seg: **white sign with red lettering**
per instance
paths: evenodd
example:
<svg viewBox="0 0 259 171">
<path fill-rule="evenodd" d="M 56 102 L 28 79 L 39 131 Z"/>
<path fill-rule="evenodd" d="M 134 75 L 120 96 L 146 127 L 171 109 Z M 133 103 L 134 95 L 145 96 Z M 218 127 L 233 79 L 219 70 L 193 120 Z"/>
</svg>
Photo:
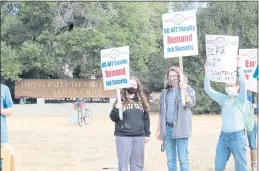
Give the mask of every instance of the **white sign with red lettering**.
<svg viewBox="0 0 259 171">
<path fill-rule="evenodd" d="M 104 90 L 108 90 L 125 88 L 130 87 L 130 82 L 129 61 L 129 46 L 123 46 L 125 47 L 120 47 L 116 48 L 101 50 L 101 64 L 103 79 L 104 86 Z"/>
<path fill-rule="evenodd" d="M 237 59 L 238 51 L 238 47 L 239 37 L 235 36 L 215 35 L 206 35 L 206 53 L 208 65 L 208 71 L 209 71 L 208 75 L 211 80 L 216 82 L 229 83 L 236 83 Z"/>
<path fill-rule="evenodd" d="M 257 49 L 239 49 L 239 55 L 242 56 L 242 68 L 244 68 L 245 75 L 247 80 L 247 90 L 254 91 L 252 92 L 257 92 L 258 76 L 258 71 L 257 54 Z"/>
<path fill-rule="evenodd" d="M 196 15 L 196 11 L 186 11 L 182 12 L 168 13 L 162 15 L 163 29 L 164 52 L 164 57 L 167 58 L 190 56 L 193 56 L 198 55 L 198 49 L 197 32 Z"/>
</svg>

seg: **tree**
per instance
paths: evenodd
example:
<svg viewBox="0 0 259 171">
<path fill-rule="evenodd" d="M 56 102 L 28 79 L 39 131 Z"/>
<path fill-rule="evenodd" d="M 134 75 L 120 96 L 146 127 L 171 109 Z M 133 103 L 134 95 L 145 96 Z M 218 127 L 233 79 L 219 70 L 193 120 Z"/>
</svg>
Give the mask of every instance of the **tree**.
<svg viewBox="0 0 259 171">
<path fill-rule="evenodd" d="M 1 41 L 1 77 L 2 75 L 5 79 L 9 79 L 13 81 L 19 79 L 18 74 L 19 76 L 22 72 L 22 65 L 19 59 L 16 51 L 9 46 L 4 42 Z"/>
<path fill-rule="evenodd" d="M 204 93 L 203 86 L 204 73 L 203 66 L 206 60 L 205 39 L 205 34 L 215 34 L 239 36 L 239 40 L 240 48 L 255 48 L 258 44 L 257 39 L 258 35 L 257 30 L 257 16 L 258 10 L 256 2 L 207 2 L 206 7 L 201 3 L 195 4 L 187 2 L 173 3 L 169 6 L 167 2 L 32 2 L 1 2 L 1 51 L 2 49 L 1 60 L 2 63 L 1 72 L 6 79 L 15 80 L 22 78 L 65 78 L 64 72 L 66 65 L 73 74 L 74 78 L 83 78 L 87 79 L 93 76 L 97 78 L 102 78 L 100 63 L 100 50 L 108 48 L 123 46 L 130 46 L 130 74 L 139 77 L 147 92 L 160 91 L 163 87 L 163 80 L 166 70 L 173 65 L 178 65 L 178 59 L 164 59 L 163 54 L 162 14 L 167 13 L 169 9 L 177 11 L 197 9 L 198 44 L 199 50 L 199 55 L 195 57 L 183 57 L 184 72 L 188 74 L 190 85 L 196 90 L 197 100 L 197 104 L 193 111 L 196 113 L 219 113 L 219 107 Z M 218 90 L 223 90 L 224 87 L 220 84 L 213 83 L 213 87 Z M 69 24 L 74 23 L 74 29 L 68 32 Z"/>
<path fill-rule="evenodd" d="M 256 48 L 258 44 L 257 39 L 258 35 L 257 30 L 257 16 L 258 10 L 256 2 L 208 2 L 205 7 L 204 5 L 198 6 L 197 17 L 198 39 L 199 55 L 195 57 L 184 57 L 183 60 L 184 70 L 188 75 L 190 85 L 196 90 L 197 103 L 194 109 L 193 108 L 194 113 L 219 113 L 220 109 L 218 105 L 207 96 L 203 89 L 204 71 L 203 67 L 206 61 L 205 40 L 205 35 L 207 34 L 239 36 L 239 40 L 240 48 Z M 150 83 L 148 87 L 150 90 L 159 91 L 163 88 L 163 77 L 165 73 L 165 70 L 169 68 L 170 64 L 178 66 L 178 62 L 177 59 L 166 60 L 162 59 L 163 53 L 163 41 L 161 36 L 159 43 L 161 51 L 152 57 L 149 64 L 149 77 Z M 176 11 L 189 10 L 191 5 L 184 3 L 171 3 L 171 10 Z M 212 86 L 219 91 L 224 91 L 224 84 L 212 83 Z"/>
</svg>

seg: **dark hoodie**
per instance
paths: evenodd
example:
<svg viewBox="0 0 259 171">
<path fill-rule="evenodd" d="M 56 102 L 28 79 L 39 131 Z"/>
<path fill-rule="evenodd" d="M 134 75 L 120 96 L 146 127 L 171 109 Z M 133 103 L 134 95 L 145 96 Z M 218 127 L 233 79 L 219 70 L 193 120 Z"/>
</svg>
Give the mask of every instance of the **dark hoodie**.
<svg viewBox="0 0 259 171">
<path fill-rule="evenodd" d="M 123 118 L 122 122 L 119 118 L 119 111 L 118 109 L 114 107 L 110 113 L 110 118 L 114 123 L 115 121 L 115 128 L 114 135 L 117 136 L 140 136 L 149 137 L 150 135 L 150 121 L 149 114 L 146 110 L 145 112 L 142 105 L 137 98 L 134 98 L 132 103 L 125 105 L 122 102 L 123 110 Z"/>
</svg>

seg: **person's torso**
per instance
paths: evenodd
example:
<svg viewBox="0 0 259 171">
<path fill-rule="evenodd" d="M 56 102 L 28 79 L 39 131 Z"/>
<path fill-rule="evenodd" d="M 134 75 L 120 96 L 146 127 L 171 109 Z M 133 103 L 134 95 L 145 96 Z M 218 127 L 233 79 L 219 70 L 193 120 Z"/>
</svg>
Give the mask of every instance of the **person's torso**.
<svg viewBox="0 0 259 171">
<path fill-rule="evenodd" d="M 175 123 L 176 125 L 174 129 L 172 137 L 175 138 L 189 138 L 187 137 L 191 136 L 192 130 L 192 113 L 190 109 L 182 105 L 181 98 L 181 91 L 179 91 L 179 94 L 177 98 L 176 99 L 175 107 L 176 111 L 176 115 L 177 117 Z M 165 125 L 166 123 L 166 90 L 164 90 L 161 95 L 160 102 L 160 112 L 162 112 L 160 116 L 161 117 L 160 120 L 162 123 L 160 123 L 160 131 L 163 131 L 160 133 L 164 135 L 166 127 Z M 187 87 L 187 92 L 192 91 L 191 87 Z M 164 120 L 163 118 L 164 116 Z"/>
<path fill-rule="evenodd" d="M 225 132 L 234 132 L 239 131 L 244 129 L 244 120 L 242 111 L 239 108 L 236 104 L 235 99 L 230 99 L 232 100 L 226 100 L 224 106 L 222 107 L 222 111 L 221 116 L 222 114 L 222 131 Z"/>
<path fill-rule="evenodd" d="M 253 104 L 254 108 L 254 113 L 255 115 L 258 114 L 258 105 L 256 97 L 253 97 L 252 93 L 247 93 L 247 100 Z"/>
<path fill-rule="evenodd" d="M 166 97 L 166 121 L 170 123 L 172 123 L 176 121 L 176 116 L 177 108 L 176 104 L 177 96 L 178 96 L 180 92 L 179 89 L 172 89 L 168 91 Z"/>
<path fill-rule="evenodd" d="M 5 116 L 1 114 L 1 143 L 6 143 L 8 140 L 7 132 L 7 128 L 6 117 Z M 1 85 L 1 108 L 5 108 L 5 103 L 4 105 L 5 97 L 5 91 L 4 91 L 5 89 L 3 85 Z"/>
<path fill-rule="evenodd" d="M 144 115 L 144 110 L 142 105 L 138 102 L 134 102 L 127 104 L 123 104 L 123 121 L 119 121 L 118 123 L 115 123 L 115 135 L 122 136 L 145 136 L 144 123 L 144 119 L 143 121 Z M 122 126 L 123 124 L 123 128 Z"/>
</svg>

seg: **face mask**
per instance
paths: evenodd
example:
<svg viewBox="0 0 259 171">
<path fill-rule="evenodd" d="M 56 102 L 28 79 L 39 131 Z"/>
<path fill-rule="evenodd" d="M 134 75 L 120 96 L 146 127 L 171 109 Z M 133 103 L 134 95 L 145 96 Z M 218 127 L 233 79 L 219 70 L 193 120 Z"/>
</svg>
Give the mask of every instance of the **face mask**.
<svg viewBox="0 0 259 171">
<path fill-rule="evenodd" d="M 230 96 L 236 96 L 238 93 L 236 87 L 226 87 L 225 89 L 226 93 Z"/>
<path fill-rule="evenodd" d="M 169 80 L 166 86 L 166 88 L 171 88 L 173 83 L 171 82 L 173 81 Z"/>
<path fill-rule="evenodd" d="M 134 87 L 130 87 L 125 90 L 129 93 L 127 94 L 133 94 L 137 92 L 137 89 L 133 88 Z"/>
</svg>

